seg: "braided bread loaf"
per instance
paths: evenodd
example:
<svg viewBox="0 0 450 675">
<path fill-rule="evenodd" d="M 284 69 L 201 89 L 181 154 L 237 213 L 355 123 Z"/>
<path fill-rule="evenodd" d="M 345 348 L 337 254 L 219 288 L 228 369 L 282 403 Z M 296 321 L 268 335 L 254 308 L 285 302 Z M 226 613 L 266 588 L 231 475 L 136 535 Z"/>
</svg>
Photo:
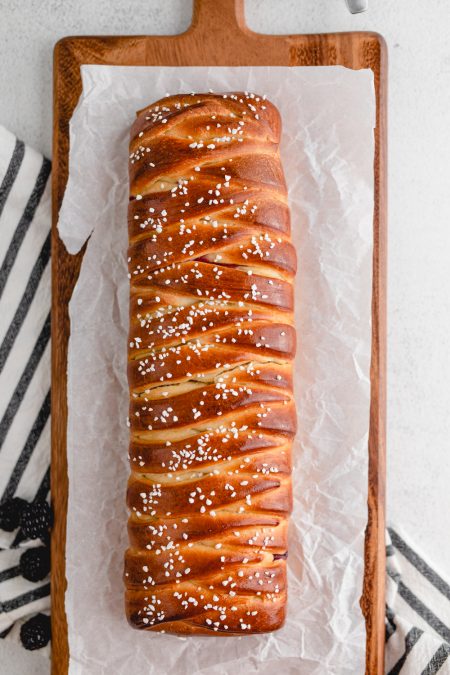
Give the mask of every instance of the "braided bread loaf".
<svg viewBox="0 0 450 675">
<path fill-rule="evenodd" d="M 290 242 L 290 219 L 285 182 L 279 156 L 280 116 L 274 105 L 252 93 L 183 95 L 167 97 L 140 112 L 131 130 L 129 229 L 129 272 L 131 291 L 128 373 L 130 390 L 130 476 L 127 495 L 130 545 L 125 557 L 126 610 L 129 622 L 136 628 L 188 634 L 222 635 L 259 633 L 278 629 L 285 619 L 286 596 L 287 517 L 291 508 L 291 444 L 297 426 L 292 383 L 292 365 L 296 342 L 293 313 L 293 278 L 296 266 L 295 250 Z"/>
</svg>

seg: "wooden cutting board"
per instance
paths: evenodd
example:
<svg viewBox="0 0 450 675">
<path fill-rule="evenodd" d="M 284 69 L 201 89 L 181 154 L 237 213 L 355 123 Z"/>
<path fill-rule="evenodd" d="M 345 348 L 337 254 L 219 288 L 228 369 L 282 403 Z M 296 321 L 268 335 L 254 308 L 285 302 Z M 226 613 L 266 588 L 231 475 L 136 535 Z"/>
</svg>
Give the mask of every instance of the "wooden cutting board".
<svg viewBox="0 0 450 675">
<path fill-rule="evenodd" d="M 52 450 L 51 487 L 55 521 L 52 539 L 52 675 L 64 675 L 68 670 L 67 624 L 64 605 L 66 516 L 68 491 L 66 448 L 67 409 L 66 394 L 66 368 L 69 331 L 68 303 L 78 276 L 84 250 L 76 256 L 69 256 L 57 233 L 57 219 L 68 175 L 69 121 L 81 92 L 80 64 L 135 65 L 220 65 L 224 66 L 273 65 L 291 66 L 340 65 L 355 69 L 370 68 L 374 73 L 377 105 L 375 139 L 375 190 L 372 318 L 371 404 L 369 446 L 369 514 L 365 545 L 365 577 L 361 603 L 367 626 L 366 675 L 384 675 L 385 553 L 384 537 L 385 487 L 386 264 L 386 87 L 387 59 L 385 42 L 378 34 L 365 32 L 272 36 L 253 33 L 245 25 L 243 0 L 194 0 L 193 23 L 185 33 L 175 36 L 67 37 L 56 44 L 54 55 L 54 119 L 53 134 L 52 325 Z"/>
</svg>

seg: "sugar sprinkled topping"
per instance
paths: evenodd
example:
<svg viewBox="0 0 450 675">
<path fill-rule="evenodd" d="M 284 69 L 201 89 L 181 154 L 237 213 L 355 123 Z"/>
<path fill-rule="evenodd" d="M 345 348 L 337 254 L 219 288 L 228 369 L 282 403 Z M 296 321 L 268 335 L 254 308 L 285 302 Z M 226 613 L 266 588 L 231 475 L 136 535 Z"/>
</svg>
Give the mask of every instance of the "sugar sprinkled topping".
<svg viewBox="0 0 450 675">
<path fill-rule="evenodd" d="M 266 626 L 266 606 L 284 601 L 285 531 L 279 527 L 289 509 L 289 442 L 294 412 L 290 368 L 294 347 L 291 284 L 296 262 L 289 240 L 289 220 L 284 182 L 277 183 L 279 173 L 273 110 L 262 97 L 249 93 L 170 96 L 142 112 L 129 160 L 132 186 L 136 176 L 140 190 L 130 202 L 130 232 L 129 277 L 133 299 L 129 341 L 130 397 L 130 524 L 136 540 L 125 574 L 127 583 L 142 587 L 144 596 L 133 620 L 148 629 L 173 620 L 172 613 L 190 623 L 192 616 L 203 616 L 203 629 L 214 632 L 257 632 Z M 170 164 L 164 163 L 165 144 L 177 138 Z M 162 588 L 172 595 L 174 606 L 162 599 Z M 241 152 L 251 152 L 252 160 L 242 159 Z"/>
</svg>

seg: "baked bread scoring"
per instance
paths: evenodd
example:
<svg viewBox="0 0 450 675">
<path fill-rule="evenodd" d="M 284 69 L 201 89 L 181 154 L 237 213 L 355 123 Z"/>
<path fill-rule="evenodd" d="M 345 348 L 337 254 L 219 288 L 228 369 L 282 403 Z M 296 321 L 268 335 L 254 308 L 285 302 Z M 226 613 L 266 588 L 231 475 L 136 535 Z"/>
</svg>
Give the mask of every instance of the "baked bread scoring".
<svg viewBox="0 0 450 675">
<path fill-rule="evenodd" d="M 130 157 L 129 250 L 130 308 L 128 371 L 130 394 L 130 476 L 127 495 L 130 545 L 125 556 L 126 611 L 129 622 L 136 628 L 186 634 L 239 635 L 273 631 L 283 624 L 286 608 L 287 519 L 291 508 L 291 445 L 297 427 L 291 369 L 296 345 L 293 309 L 293 283 L 297 259 L 290 238 L 290 219 L 285 181 L 279 155 L 280 117 L 276 108 L 263 97 L 249 93 L 170 95 L 139 112 L 131 131 Z"/>
</svg>

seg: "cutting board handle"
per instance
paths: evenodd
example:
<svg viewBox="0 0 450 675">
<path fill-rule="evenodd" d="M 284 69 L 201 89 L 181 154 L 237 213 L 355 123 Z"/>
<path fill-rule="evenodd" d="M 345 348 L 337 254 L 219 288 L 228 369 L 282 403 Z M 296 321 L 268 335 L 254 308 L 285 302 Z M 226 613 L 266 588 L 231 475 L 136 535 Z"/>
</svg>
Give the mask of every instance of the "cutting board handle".
<svg viewBox="0 0 450 675">
<path fill-rule="evenodd" d="M 222 35 L 226 32 L 233 31 L 245 31 L 246 27 L 244 11 L 244 0 L 194 0 L 193 17 L 192 23 L 189 32 L 193 31 L 204 35 L 209 33 L 219 31 Z"/>
</svg>

